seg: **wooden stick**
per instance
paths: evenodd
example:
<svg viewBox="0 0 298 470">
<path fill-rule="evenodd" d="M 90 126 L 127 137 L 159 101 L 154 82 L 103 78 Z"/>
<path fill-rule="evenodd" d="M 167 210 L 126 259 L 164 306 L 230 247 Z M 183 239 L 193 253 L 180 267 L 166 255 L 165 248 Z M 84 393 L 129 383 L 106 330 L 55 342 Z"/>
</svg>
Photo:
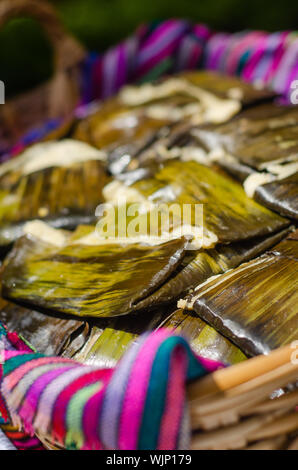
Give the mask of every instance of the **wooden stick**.
<svg viewBox="0 0 298 470">
<path fill-rule="evenodd" d="M 271 371 L 283 365 L 291 363 L 291 357 L 293 353 L 293 348 L 289 345 L 278 349 L 269 354 L 268 356 L 264 355 L 253 358 L 225 369 L 220 369 L 206 377 L 201 379 L 194 383 L 189 385 L 188 390 L 188 396 L 189 400 L 193 400 L 219 392 L 231 389 L 255 378 Z"/>
</svg>

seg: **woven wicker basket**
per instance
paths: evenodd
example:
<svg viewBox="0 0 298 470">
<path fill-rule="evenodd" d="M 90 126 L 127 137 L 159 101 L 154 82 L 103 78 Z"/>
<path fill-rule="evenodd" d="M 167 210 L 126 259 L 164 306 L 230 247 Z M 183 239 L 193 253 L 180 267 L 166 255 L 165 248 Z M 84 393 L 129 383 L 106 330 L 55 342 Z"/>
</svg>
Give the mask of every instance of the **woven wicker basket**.
<svg viewBox="0 0 298 470">
<path fill-rule="evenodd" d="M 191 411 L 191 420 L 193 432 L 192 449 L 256 449 L 263 450 L 286 449 L 298 450 L 298 391 L 296 385 L 298 378 L 298 364 L 297 355 L 293 347 L 289 346 L 274 351 L 267 356 L 259 356 L 234 366 L 220 370 L 190 386 L 188 391 Z"/>
<path fill-rule="evenodd" d="M 79 66 L 85 56 L 86 52 L 76 39 L 69 35 L 65 30 L 51 5 L 44 1 L 36 0 L 2 0 L 0 4 L 0 28 L 13 18 L 20 17 L 29 17 L 36 20 L 42 27 L 53 48 L 54 54 L 54 65 L 55 73 L 51 80 L 26 93 L 8 101 L 5 105 L 0 105 L 0 146 L 7 149 L 21 136 L 29 130 L 38 126 L 50 118 L 63 118 L 68 116 L 77 104 L 79 95 Z"/>
</svg>

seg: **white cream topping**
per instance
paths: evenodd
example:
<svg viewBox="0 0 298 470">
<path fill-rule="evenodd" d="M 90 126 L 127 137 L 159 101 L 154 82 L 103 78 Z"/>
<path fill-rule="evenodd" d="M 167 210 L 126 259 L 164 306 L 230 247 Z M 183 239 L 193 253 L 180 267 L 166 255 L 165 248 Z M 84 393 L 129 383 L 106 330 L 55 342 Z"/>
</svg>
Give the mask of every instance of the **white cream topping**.
<svg viewBox="0 0 298 470">
<path fill-rule="evenodd" d="M 273 175 L 268 173 L 251 173 L 245 180 L 243 184 L 244 189 L 248 197 L 253 198 L 255 192 L 258 187 L 258 186 L 271 182 L 275 179 Z"/>
<path fill-rule="evenodd" d="M 298 172 L 298 162 L 288 163 L 290 164 L 280 165 L 272 163 L 266 167 L 271 173 L 253 173 L 248 176 L 243 183 L 244 189 L 247 195 L 252 198 L 257 188 L 261 185 L 275 181 L 278 181 L 288 177 Z"/>
<path fill-rule="evenodd" d="M 147 205 L 149 209 L 152 205 L 140 192 L 133 188 L 126 185 L 120 181 L 115 180 L 106 185 L 103 189 L 103 193 L 104 199 L 108 202 L 112 204 L 139 203 Z"/>
<path fill-rule="evenodd" d="M 106 157 L 105 153 L 97 149 L 86 143 L 70 139 L 63 139 L 65 140 L 40 143 L 34 145 L 26 150 L 20 155 L 0 166 L 0 176 L 1 176 L 11 171 L 19 171 L 24 175 L 28 175 L 37 171 L 52 167 L 67 167 L 77 163 L 82 163 L 91 160 L 97 160 L 104 161 Z"/>
<path fill-rule="evenodd" d="M 201 106 L 197 108 L 186 107 L 186 112 L 193 116 L 192 123 L 197 124 L 207 121 L 217 123 L 224 122 L 240 111 L 241 105 L 239 101 L 235 99 L 223 99 L 219 98 L 213 94 L 194 85 L 181 78 L 172 78 L 158 85 L 146 84 L 140 87 L 129 86 L 124 88 L 120 94 L 120 98 L 124 105 L 131 106 L 136 106 L 143 105 L 151 101 L 160 99 L 174 95 L 180 92 L 188 95 L 199 101 Z"/>
<path fill-rule="evenodd" d="M 24 225 L 23 231 L 25 235 L 33 236 L 43 241 L 43 242 L 51 244 L 57 247 L 62 248 L 66 243 L 68 239 L 67 233 L 61 230 L 50 227 L 49 225 L 39 220 L 36 220 L 28 222 Z"/>
</svg>

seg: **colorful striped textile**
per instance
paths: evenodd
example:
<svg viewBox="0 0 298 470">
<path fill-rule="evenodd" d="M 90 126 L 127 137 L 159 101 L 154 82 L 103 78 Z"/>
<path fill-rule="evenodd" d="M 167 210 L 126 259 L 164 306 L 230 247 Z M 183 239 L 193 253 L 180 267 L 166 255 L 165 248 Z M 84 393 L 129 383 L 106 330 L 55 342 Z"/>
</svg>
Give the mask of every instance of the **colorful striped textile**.
<svg viewBox="0 0 298 470">
<path fill-rule="evenodd" d="M 4 399 L 0 392 L 0 450 L 44 450 L 44 448 L 40 441 L 36 436 L 32 436 L 24 431 L 14 427 L 9 422 L 9 416 Z M 3 359 L 2 352 L 3 350 L 11 351 L 20 350 L 28 353 L 33 351 L 22 338 L 15 333 L 9 332 L 0 322 L 0 342 L 1 364 Z M 0 367 L 0 384 L 2 377 L 2 367 Z"/>
<path fill-rule="evenodd" d="M 134 35 L 111 49 L 101 56 L 92 55 L 88 58 L 83 66 L 82 102 L 87 103 L 93 100 L 106 98 L 116 93 L 120 87 L 129 82 L 142 82 L 158 78 L 162 75 L 176 73 L 184 70 L 202 68 L 240 77 L 245 81 L 272 88 L 288 102 L 291 83 L 298 78 L 298 32 L 285 31 L 274 33 L 269 33 L 262 31 L 244 31 L 232 34 L 213 32 L 206 26 L 202 24 L 194 24 L 184 20 L 171 19 L 162 22 L 141 26 Z"/>
<path fill-rule="evenodd" d="M 152 333 L 143 334 L 132 346 L 114 369 L 100 369 L 60 357 L 49 357 L 27 350 L 23 351 L 7 348 L 5 342 L 1 341 L 2 371 L 1 392 L 11 424 L 32 436 L 36 433 L 47 437 L 53 442 L 67 449 L 86 450 L 114 449 L 129 450 L 140 449 L 159 450 L 187 449 L 189 445 L 190 432 L 185 394 L 185 381 L 201 377 L 219 368 L 221 364 L 195 356 L 185 339 L 165 329 L 161 329 Z"/>
<path fill-rule="evenodd" d="M 83 106 L 95 100 L 103 99 L 113 95 L 126 83 L 141 83 L 158 78 L 163 75 L 191 69 L 206 69 L 240 77 L 245 81 L 268 87 L 272 89 L 282 96 L 283 103 L 290 103 L 291 83 L 298 78 L 298 32 L 285 31 L 273 33 L 261 31 L 245 31 L 231 34 L 211 31 L 205 24 L 194 24 L 186 20 L 171 19 L 164 21 L 143 25 L 130 37 L 101 55 L 90 53 L 82 65 L 80 115 Z M 0 162 L 19 153 L 27 146 L 43 138 L 62 123 L 58 120 L 51 120 L 28 134 L 9 151 L 0 148 Z"/>
</svg>

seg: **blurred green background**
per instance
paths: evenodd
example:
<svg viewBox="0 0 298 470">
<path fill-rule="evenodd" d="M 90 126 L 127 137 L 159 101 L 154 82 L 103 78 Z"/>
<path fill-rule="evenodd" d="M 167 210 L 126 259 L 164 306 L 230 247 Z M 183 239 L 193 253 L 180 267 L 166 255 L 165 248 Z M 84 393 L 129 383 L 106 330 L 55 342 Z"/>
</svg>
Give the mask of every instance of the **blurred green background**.
<svg viewBox="0 0 298 470">
<path fill-rule="evenodd" d="M 130 0 L 51 0 L 57 9 L 62 20 L 68 28 L 86 45 L 89 50 L 102 51 L 133 32 L 140 23 L 153 20 L 159 20 L 172 17 L 187 18 L 195 22 L 204 22 L 214 29 L 232 32 L 247 29 L 262 29 L 270 31 L 275 31 L 287 29 L 297 29 L 298 3 L 291 0 L 250 0 L 246 2 L 239 0 L 155 0 L 148 1 Z M 0 32 L 0 79 L 6 83 L 6 95 L 10 96 L 30 88 L 41 82 L 50 76 L 52 72 L 51 50 L 40 28 L 34 21 L 27 19 L 18 19 L 10 22 Z"/>
</svg>

